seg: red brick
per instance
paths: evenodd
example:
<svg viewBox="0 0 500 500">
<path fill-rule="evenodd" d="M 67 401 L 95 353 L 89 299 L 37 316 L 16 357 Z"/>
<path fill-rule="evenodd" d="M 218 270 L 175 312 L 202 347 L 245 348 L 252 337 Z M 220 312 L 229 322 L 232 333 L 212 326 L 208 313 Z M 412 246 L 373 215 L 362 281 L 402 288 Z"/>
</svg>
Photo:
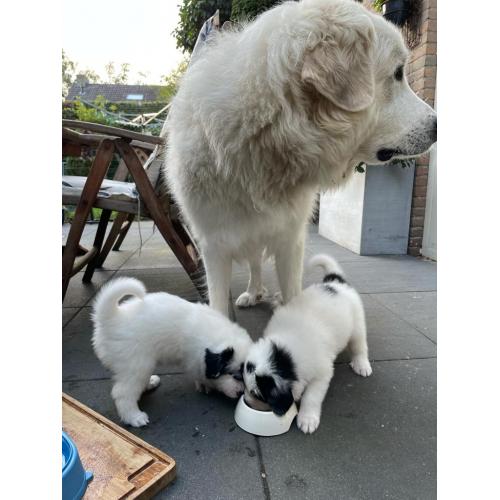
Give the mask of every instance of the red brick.
<svg viewBox="0 0 500 500">
<path fill-rule="evenodd" d="M 413 206 L 419 208 L 425 208 L 426 200 L 426 198 L 424 197 L 415 197 L 414 199 L 413 197 L 412 204 Z"/>
<path fill-rule="evenodd" d="M 425 207 L 412 207 L 411 214 L 412 217 L 421 217 L 425 216 Z"/>
<path fill-rule="evenodd" d="M 413 227 L 415 228 L 410 228 L 410 238 L 417 237 L 422 237 L 423 235 L 423 227 Z"/>
<path fill-rule="evenodd" d="M 425 45 L 426 49 L 426 53 L 429 55 L 436 55 L 437 53 L 437 43 L 435 42 L 429 42 Z"/>
<path fill-rule="evenodd" d="M 412 216 L 410 220 L 410 227 L 423 227 L 424 223 L 424 216 Z"/>
<path fill-rule="evenodd" d="M 416 197 L 425 197 L 427 192 L 427 186 L 425 185 L 418 185 L 420 186 L 415 186 L 413 190 L 413 196 Z"/>
<path fill-rule="evenodd" d="M 416 176 L 414 182 L 414 186 L 423 186 L 427 187 L 428 180 L 428 176 L 423 174 L 422 175 Z"/>
<path fill-rule="evenodd" d="M 421 247 L 422 241 L 422 237 L 410 237 L 409 240 L 409 247 Z"/>
<path fill-rule="evenodd" d="M 432 67 L 428 66 L 424 68 L 424 76 L 427 77 L 433 78 L 435 81 L 436 75 L 436 67 Z"/>
<path fill-rule="evenodd" d="M 437 32 L 437 20 L 428 19 L 424 21 L 422 25 L 422 32 Z"/>
<path fill-rule="evenodd" d="M 420 246 L 412 247 L 408 247 L 408 254 L 412 256 L 417 257 L 421 255 L 421 244 Z"/>
<path fill-rule="evenodd" d="M 424 34 L 422 37 L 424 42 L 437 42 L 437 33 L 435 32 L 429 31 L 431 32 L 423 32 Z"/>
</svg>

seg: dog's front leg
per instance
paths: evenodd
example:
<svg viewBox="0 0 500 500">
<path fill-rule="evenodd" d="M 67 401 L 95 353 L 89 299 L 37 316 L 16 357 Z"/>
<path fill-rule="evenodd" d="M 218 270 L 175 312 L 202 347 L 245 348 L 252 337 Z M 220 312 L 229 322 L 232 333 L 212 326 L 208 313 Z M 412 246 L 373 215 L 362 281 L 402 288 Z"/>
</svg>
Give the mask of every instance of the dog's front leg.
<svg viewBox="0 0 500 500">
<path fill-rule="evenodd" d="M 207 282 L 210 306 L 228 317 L 229 295 L 232 267 L 232 256 L 219 247 L 208 247 L 202 252 L 206 273 Z"/>
<path fill-rule="evenodd" d="M 250 275 L 249 281 L 246 292 L 243 292 L 237 299 L 235 303 L 236 307 L 247 307 L 255 305 L 262 297 L 265 291 L 262 285 L 262 271 L 261 267 L 262 263 L 262 251 L 258 251 L 248 259 Z"/>
<path fill-rule="evenodd" d="M 306 387 L 300 403 L 300 409 L 297 418 L 297 426 L 305 433 L 312 433 L 318 428 L 320 421 L 322 404 L 330 383 L 331 377 L 327 377 L 318 380 L 314 380 Z"/>
<path fill-rule="evenodd" d="M 276 269 L 279 283 L 282 294 L 283 302 L 287 303 L 294 297 L 300 294 L 302 287 L 302 275 L 304 251 L 304 242 L 305 236 L 302 235 L 294 241 L 285 243 L 278 250 L 275 255 Z"/>
</svg>

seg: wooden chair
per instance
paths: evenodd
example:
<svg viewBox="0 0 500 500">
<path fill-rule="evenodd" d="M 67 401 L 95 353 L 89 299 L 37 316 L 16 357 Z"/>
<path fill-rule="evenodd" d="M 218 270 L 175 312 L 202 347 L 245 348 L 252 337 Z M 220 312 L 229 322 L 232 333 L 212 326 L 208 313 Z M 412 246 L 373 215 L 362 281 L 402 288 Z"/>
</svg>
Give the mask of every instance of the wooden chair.
<svg viewBox="0 0 500 500">
<path fill-rule="evenodd" d="M 146 216 L 151 218 L 202 296 L 204 291 L 201 279 L 204 275 L 203 266 L 196 247 L 188 231 L 181 221 L 175 205 L 166 193 L 161 193 L 161 171 L 165 149 L 165 139 L 98 124 L 63 119 L 63 156 L 80 156 L 85 148 L 97 148 L 88 178 L 63 177 L 63 204 L 77 206 L 63 253 L 62 272 L 62 294 L 64 299 L 70 278 L 86 266 L 82 281 L 90 282 L 96 268 L 101 267 L 111 248 L 119 247 L 136 216 Z M 92 248 L 87 250 L 79 244 L 91 207 L 101 208 L 102 212 Z M 112 181 L 104 179 L 115 153 L 120 156 L 120 164 Z M 112 211 L 118 211 L 117 216 L 106 240 L 106 232 Z M 124 182 L 129 174 L 134 182 L 130 183 Z M 75 130 L 84 130 L 90 133 L 80 133 Z"/>
</svg>

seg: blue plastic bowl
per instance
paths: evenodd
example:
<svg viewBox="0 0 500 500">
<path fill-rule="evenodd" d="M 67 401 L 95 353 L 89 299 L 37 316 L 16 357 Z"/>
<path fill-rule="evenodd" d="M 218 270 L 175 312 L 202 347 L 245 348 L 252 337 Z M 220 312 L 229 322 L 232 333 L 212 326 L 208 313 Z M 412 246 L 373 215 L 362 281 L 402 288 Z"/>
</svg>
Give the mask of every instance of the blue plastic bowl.
<svg viewBox="0 0 500 500">
<path fill-rule="evenodd" d="M 62 500 L 78 500 L 82 498 L 85 492 L 88 483 L 92 478 L 92 473 L 84 470 L 76 447 L 74 443 L 64 431 L 62 433 Z"/>
</svg>

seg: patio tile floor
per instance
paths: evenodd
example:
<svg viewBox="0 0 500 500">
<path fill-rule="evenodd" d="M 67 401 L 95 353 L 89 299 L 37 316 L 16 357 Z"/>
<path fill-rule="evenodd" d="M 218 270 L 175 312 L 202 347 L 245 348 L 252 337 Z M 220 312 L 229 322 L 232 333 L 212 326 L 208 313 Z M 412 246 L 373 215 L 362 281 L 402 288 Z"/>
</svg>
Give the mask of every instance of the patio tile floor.
<svg viewBox="0 0 500 500">
<path fill-rule="evenodd" d="M 141 407 L 150 414 L 151 424 L 146 428 L 128 430 L 175 457 L 178 467 L 177 480 L 155 498 L 204 499 L 403 499 L 433 499 L 436 494 L 436 263 L 405 256 L 361 257 L 322 238 L 311 225 L 305 258 L 319 252 L 329 253 L 339 260 L 349 280 L 361 292 L 366 311 L 373 376 L 364 380 L 349 370 L 344 354 L 338 360 L 333 381 L 324 404 L 321 425 L 315 434 L 306 437 L 294 425 L 288 434 L 272 438 L 257 438 L 240 430 L 233 421 L 234 403 L 222 396 L 198 394 L 177 366 L 159 366 L 162 384 L 156 391 L 142 396 Z M 194 287 L 150 223 L 142 222 L 141 227 L 143 245 L 140 252 L 138 227 L 135 223 L 119 251 L 111 253 L 103 269 L 96 272 L 92 284 L 83 285 L 80 273 L 72 279 L 63 307 L 63 390 L 119 424 L 109 392 L 111 387 L 110 373 L 102 367 L 92 351 L 90 309 L 92 299 L 101 285 L 115 276 L 133 276 L 142 280 L 150 291 L 166 291 L 194 301 L 199 299 Z M 273 310 L 268 304 L 262 303 L 251 309 L 240 310 L 231 306 L 232 315 L 255 339 L 260 336 Z M 246 267 L 234 265 L 231 290 L 232 300 L 246 288 Z M 277 284 L 271 263 L 264 265 L 264 281 L 270 292 L 277 291 Z M 304 285 L 317 281 L 319 273 L 305 271 Z M 85 242 L 91 243 L 95 225 L 86 227 Z"/>
</svg>

